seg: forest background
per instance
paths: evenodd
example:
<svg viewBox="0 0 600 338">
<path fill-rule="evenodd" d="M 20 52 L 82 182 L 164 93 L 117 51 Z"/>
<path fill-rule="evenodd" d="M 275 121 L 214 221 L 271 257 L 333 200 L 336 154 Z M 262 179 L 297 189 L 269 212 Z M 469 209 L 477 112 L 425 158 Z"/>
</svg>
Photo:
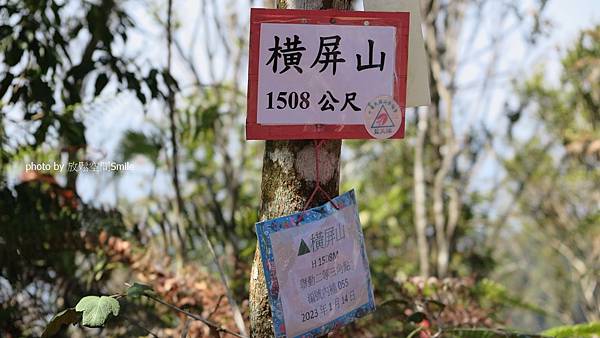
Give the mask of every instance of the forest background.
<svg viewBox="0 0 600 338">
<path fill-rule="evenodd" d="M 249 7 L 273 6 L 274 1 L 61 1 L 57 0 L 31 1 L 1 0 L 0 11 L 0 337 L 40 336 L 55 313 L 75 306 L 83 296 L 119 294 L 135 281 L 149 285 L 162 300 L 240 333 L 248 328 L 248 285 L 256 242 L 254 223 L 258 220 L 263 143 L 245 141 L 244 130 L 247 77 Z M 589 328 L 600 326 L 600 79 L 600 3 L 592 0 L 562 1 L 425 0 L 421 2 L 426 47 L 430 63 L 431 107 L 407 110 L 407 137 L 400 141 L 343 141 L 341 191 L 356 188 L 378 308 L 377 312 L 336 333 L 341 336 L 390 337 L 463 328 L 488 328 L 536 333 L 555 326 L 588 323 Z M 58 334 L 77 336 L 215 335 L 211 327 L 148 299 L 121 300 L 121 314 L 99 329 L 65 326 Z M 27 170 L 32 163 L 82 163 L 72 170 Z M 131 163 L 129 170 L 83 170 L 94 163 Z M 361 11 L 362 0 L 351 5 Z"/>
</svg>

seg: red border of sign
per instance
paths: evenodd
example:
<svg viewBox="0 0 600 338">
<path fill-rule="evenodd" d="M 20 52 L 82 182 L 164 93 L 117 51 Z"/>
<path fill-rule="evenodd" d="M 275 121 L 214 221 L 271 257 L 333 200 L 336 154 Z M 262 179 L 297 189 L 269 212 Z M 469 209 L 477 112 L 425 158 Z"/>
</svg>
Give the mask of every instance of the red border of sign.
<svg viewBox="0 0 600 338">
<path fill-rule="evenodd" d="M 394 98 L 402 109 L 402 123 L 400 129 L 392 138 L 399 139 L 404 138 L 405 122 L 406 90 L 410 12 L 371 12 L 328 10 L 281 10 L 252 8 L 250 22 L 250 46 L 254 46 L 249 52 L 249 66 L 248 81 L 246 135 L 247 140 L 281 140 L 304 139 L 374 139 L 362 125 L 266 125 L 257 124 L 259 51 L 261 26 L 262 23 L 285 23 L 355 25 L 364 26 L 366 21 L 373 26 L 393 26 L 397 28 L 396 35 L 396 75 L 394 87 Z"/>
</svg>

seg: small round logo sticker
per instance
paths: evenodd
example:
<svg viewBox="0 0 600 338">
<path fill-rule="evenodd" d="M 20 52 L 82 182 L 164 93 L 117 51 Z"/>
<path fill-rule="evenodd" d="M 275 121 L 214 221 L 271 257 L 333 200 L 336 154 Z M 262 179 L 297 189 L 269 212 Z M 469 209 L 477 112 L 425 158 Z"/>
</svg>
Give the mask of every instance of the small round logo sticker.
<svg viewBox="0 0 600 338">
<path fill-rule="evenodd" d="M 400 107 L 392 97 L 386 96 L 380 96 L 368 103 L 364 113 L 364 125 L 369 134 L 375 138 L 380 139 L 386 139 L 391 137 L 397 133 L 402 123 L 402 111 Z"/>
</svg>

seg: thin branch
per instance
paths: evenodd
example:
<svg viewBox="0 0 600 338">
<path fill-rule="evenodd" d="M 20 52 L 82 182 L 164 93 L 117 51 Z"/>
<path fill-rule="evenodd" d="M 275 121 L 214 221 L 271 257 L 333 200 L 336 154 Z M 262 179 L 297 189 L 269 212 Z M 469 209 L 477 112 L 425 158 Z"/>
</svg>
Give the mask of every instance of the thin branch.
<svg viewBox="0 0 600 338">
<path fill-rule="evenodd" d="M 519 202 L 531 184 L 531 179 L 535 174 L 539 167 L 535 166 L 527 169 L 521 179 L 516 178 L 518 186 L 516 191 L 511 195 L 510 200 L 505 211 L 501 214 L 491 226 L 491 234 L 486 241 L 486 247 L 493 247 L 492 243 L 497 239 L 502 228 L 513 212 Z M 554 143 L 550 142 L 544 146 L 542 153 L 547 153 Z"/>
<path fill-rule="evenodd" d="M 195 85 L 199 87 L 203 86 L 199 73 L 196 67 L 196 63 L 194 61 L 192 56 L 190 55 L 186 55 L 185 51 L 184 51 L 183 47 L 179 41 L 175 40 L 174 42 L 175 46 L 181 57 L 190 69 L 195 81 Z"/>
<path fill-rule="evenodd" d="M 424 277 L 428 277 L 430 272 L 429 261 L 429 250 L 426 234 L 427 219 L 426 208 L 426 194 L 425 171 L 424 164 L 425 140 L 428 127 L 426 112 L 422 109 L 418 109 L 417 138 L 415 148 L 415 158 L 413 171 L 414 179 L 414 193 L 415 197 L 414 210 L 414 219 L 418 246 L 420 275 Z"/>
<path fill-rule="evenodd" d="M 172 183 L 174 187 L 176 196 L 176 213 L 177 219 L 176 230 L 180 245 L 180 256 L 185 259 L 186 255 L 186 246 L 182 228 L 183 226 L 180 215 L 184 210 L 183 200 L 181 194 L 179 179 L 179 163 L 178 156 L 177 133 L 176 119 L 175 98 L 175 94 L 171 85 L 168 85 L 168 102 L 170 129 L 170 141 L 172 149 Z M 172 0 L 168 0 L 167 31 L 167 72 L 171 74 L 173 36 L 172 35 Z"/>
<path fill-rule="evenodd" d="M 215 306 L 211 312 L 208 316 L 208 318 L 211 318 L 216 312 L 219 308 L 222 300 L 224 297 L 224 295 L 220 295 Z"/>
<path fill-rule="evenodd" d="M 149 294 L 145 294 L 143 295 L 155 301 L 187 316 L 201 322 L 210 327 L 220 332 L 228 333 L 229 334 L 241 338 L 248 338 L 248 337 L 235 332 L 221 326 L 217 323 L 211 321 L 203 317 L 180 308 L 172 304 L 168 303 L 164 301 L 159 298 Z"/>
<path fill-rule="evenodd" d="M 184 327 L 181 334 L 181 338 L 186 338 L 189 331 L 190 323 L 191 325 L 191 321 L 188 317 L 188 320 L 187 318 L 184 324 Z"/>
<path fill-rule="evenodd" d="M 154 333 L 150 330 L 142 326 L 135 321 L 130 318 L 126 316 L 120 316 L 128 322 L 136 327 L 140 328 L 148 334 L 156 338 L 159 338 L 159 336 Z"/>
<path fill-rule="evenodd" d="M 217 256 L 213 246 L 208 237 L 206 228 L 200 230 L 200 233 L 207 245 L 211 254 L 214 263 L 217 268 L 220 278 L 225 288 L 227 297 L 234 316 L 234 321 L 239 330 L 244 334 L 246 334 L 246 330 L 242 315 L 239 307 L 236 302 L 228 283 L 227 278 L 221 265 L 217 258 Z"/>
</svg>

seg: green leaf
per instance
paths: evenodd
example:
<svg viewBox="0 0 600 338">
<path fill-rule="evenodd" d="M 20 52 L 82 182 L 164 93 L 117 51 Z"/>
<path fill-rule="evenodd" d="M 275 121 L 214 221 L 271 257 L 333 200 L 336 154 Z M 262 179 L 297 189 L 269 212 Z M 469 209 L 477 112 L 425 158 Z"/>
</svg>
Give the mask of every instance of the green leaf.
<svg viewBox="0 0 600 338">
<path fill-rule="evenodd" d="M 11 49 L 6 52 L 5 57 L 5 61 L 7 65 L 12 67 L 19 63 L 24 52 L 24 49 L 19 47 L 15 44 L 14 44 Z"/>
<path fill-rule="evenodd" d="M 420 323 L 425 319 L 427 318 L 426 314 L 425 314 L 421 312 L 415 312 L 408 317 L 408 321 L 415 323 Z"/>
<path fill-rule="evenodd" d="M 148 285 L 140 283 L 135 282 L 133 285 L 128 288 L 126 293 L 128 297 L 138 297 L 148 293 L 152 293 L 154 292 L 152 287 Z"/>
<path fill-rule="evenodd" d="M 435 300 L 426 300 L 425 302 L 425 306 L 429 314 L 430 314 L 437 318 L 442 313 L 445 308 L 445 304 Z"/>
<path fill-rule="evenodd" d="M 9 25 L 0 25 L 0 41 L 7 37 L 11 35 L 13 31 L 13 28 Z"/>
<path fill-rule="evenodd" d="M 42 338 L 51 337 L 58 333 L 62 326 L 76 323 L 80 320 L 81 316 L 74 308 L 69 308 L 62 311 L 55 315 L 48 324 L 45 329 L 42 335 Z"/>
<path fill-rule="evenodd" d="M 134 131 L 127 131 L 120 142 L 121 156 L 125 161 L 132 159 L 135 155 L 142 155 L 155 162 L 159 155 L 161 148 L 160 140 L 153 136 L 147 136 L 143 133 Z"/>
<path fill-rule="evenodd" d="M 5 94 L 10 86 L 14 78 L 14 76 L 12 73 L 8 72 L 4 75 L 6 76 L 0 81 L 0 98 L 2 98 Z"/>
<path fill-rule="evenodd" d="M 412 338 L 417 336 L 415 335 L 424 329 L 422 328 L 424 327 L 420 326 L 418 327 L 411 332 L 407 337 L 408 338 Z"/>
<path fill-rule="evenodd" d="M 406 320 L 405 310 L 412 308 L 408 301 L 399 299 L 393 299 L 384 302 L 378 306 L 375 312 L 374 318 L 376 318 L 378 322 L 382 322 L 390 320 L 399 320 L 403 321 Z"/>
<path fill-rule="evenodd" d="M 107 84 L 109 80 L 108 75 L 104 73 L 100 73 L 96 79 L 95 86 L 95 96 L 98 96 L 102 91 Z"/>
<path fill-rule="evenodd" d="M 166 85 L 173 91 L 176 92 L 180 90 L 179 86 L 177 82 L 169 72 L 165 70 L 162 74 Z"/>
<path fill-rule="evenodd" d="M 471 329 L 467 328 L 461 328 L 457 329 L 450 329 L 444 330 L 444 337 L 455 338 L 547 338 L 544 336 L 533 334 L 514 332 L 506 330 L 498 329 L 476 328 Z"/>
<path fill-rule="evenodd" d="M 511 337 L 499 331 L 488 329 L 456 329 L 452 330 L 448 330 L 449 337 L 456 338 L 502 338 Z"/>
<path fill-rule="evenodd" d="M 158 98 L 159 94 L 158 83 L 157 79 L 158 71 L 157 69 L 152 69 L 149 73 L 146 79 L 146 84 L 148 87 L 151 93 L 151 97 L 154 98 Z"/>
<path fill-rule="evenodd" d="M 36 131 L 35 131 L 33 136 L 34 136 L 36 143 L 34 144 L 39 145 L 46 141 L 46 136 L 48 132 L 51 122 L 51 120 L 47 118 L 40 120 L 42 121 L 40 125 Z"/>
<path fill-rule="evenodd" d="M 115 298 L 104 296 L 99 297 L 97 296 L 86 296 L 80 300 L 76 306 L 75 310 L 79 312 L 83 312 L 82 325 L 89 327 L 102 327 L 105 323 L 109 315 L 118 316 L 120 308 L 119 302 Z"/>
<path fill-rule="evenodd" d="M 593 323 L 575 325 L 571 326 L 563 326 L 552 328 L 543 332 L 542 335 L 558 338 L 585 337 L 591 337 L 595 335 L 600 335 L 600 322 L 591 322 Z"/>
<path fill-rule="evenodd" d="M 147 100 L 143 92 L 138 88 L 136 91 L 136 96 L 138 100 L 139 100 L 142 105 L 145 105 L 147 102 Z"/>
</svg>

